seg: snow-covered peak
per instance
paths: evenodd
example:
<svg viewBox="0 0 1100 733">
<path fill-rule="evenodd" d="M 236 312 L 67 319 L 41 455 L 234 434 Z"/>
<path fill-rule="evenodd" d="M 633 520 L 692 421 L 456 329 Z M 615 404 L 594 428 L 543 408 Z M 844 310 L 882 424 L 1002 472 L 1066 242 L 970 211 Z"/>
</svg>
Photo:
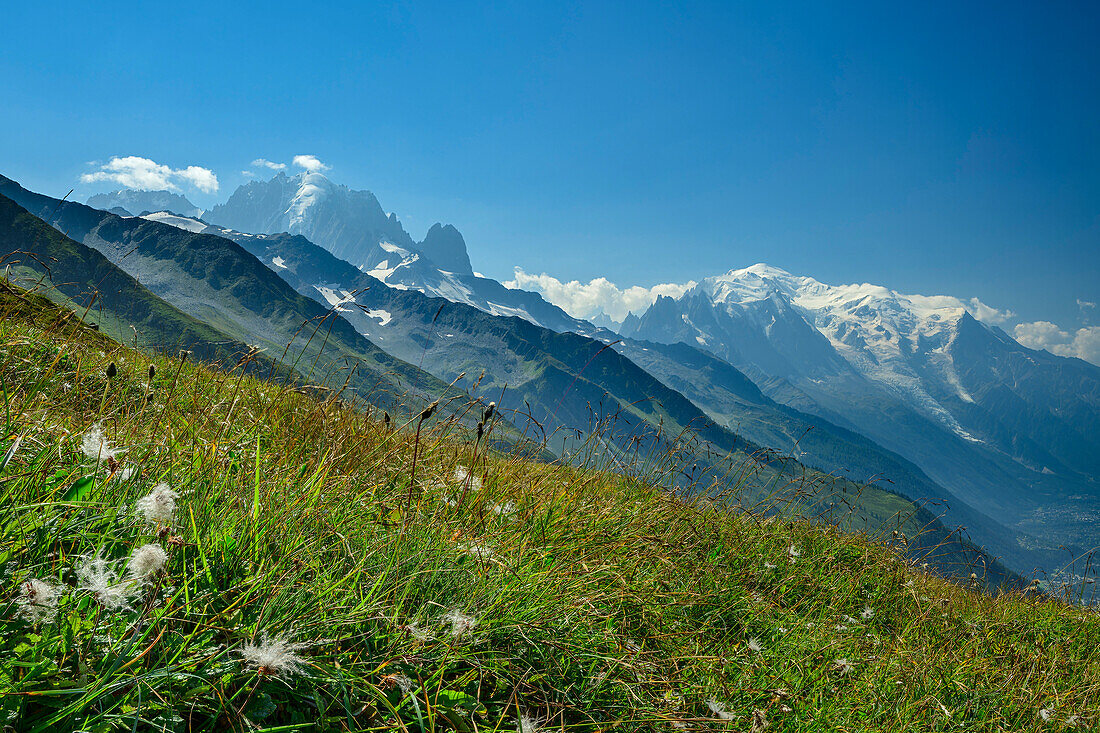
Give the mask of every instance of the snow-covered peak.
<svg viewBox="0 0 1100 733">
<path fill-rule="evenodd" d="M 146 214 L 140 217 L 146 220 L 166 224 L 195 233 L 201 233 L 209 227 L 208 224 L 196 218 L 181 216 L 165 211 L 160 211 Z"/>
<path fill-rule="evenodd" d="M 298 186 L 297 191 L 291 199 L 286 212 L 289 224 L 288 231 L 297 232 L 308 226 L 311 209 L 320 204 L 331 194 L 334 187 L 331 181 L 321 173 L 314 173 L 304 172 L 294 177 L 297 181 Z"/>
</svg>

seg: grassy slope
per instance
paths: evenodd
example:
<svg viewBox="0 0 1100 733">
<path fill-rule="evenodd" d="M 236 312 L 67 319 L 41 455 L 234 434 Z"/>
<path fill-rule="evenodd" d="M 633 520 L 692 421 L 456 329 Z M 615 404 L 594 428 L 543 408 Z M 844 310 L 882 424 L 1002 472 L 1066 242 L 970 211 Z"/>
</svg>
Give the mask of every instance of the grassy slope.
<svg viewBox="0 0 1100 733">
<path fill-rule="evenodd" d="M 409 431 L 391 431 L 338 401 L 321 402 L 242 376 L 152 357 L 158 368 L 150 400 L 144 383 L 151 358 L 121 347 L 33 296 L 4 300 L 0 331 L 3 443 L 23 437 L 12 461 L 0 475 L 0 561 L 7 570 L 0 610 L 0 718 L 19 731 L 168 729 L 305 730 L 513 730 L 523 714 L 554 730 L 647 729 L 746 730 L 765 719 L 773 730 L 1031 730 L 1093 725 L 1100 702 L 1100 615 L 1044 596 L 1013 594 L 992 598 L 917 572 L 890 550 L 831 528 L 717 511 L 709 503 L 688 504 L 640 480 L 493 455 L 475 461 L 471 445 L 432 427 L 422 436 L 412 492 L 413 440 Z M 173 527 L 158 539 L 169 550 L 167 570 L 133 593 L 130 611 L 104 609 L 72 572 L 80 557 L 100 551 L 111 561 L 158 537 L 134 515 L 134 501 L 162 480 L 182 492 Z M 266 634 L 299 642 L 300 671 L 280 679 L 256 673 L 241 656 L 243 645 Z M 36 625 L 20 617 L 19 593 L 32 576 L 58 584 L 59 613 Z M 126 453 L 114 474 L 80 454 L 81 434 L 97 421 Z M 480 479 L 461 505 L 455 466 L 473 464 Z M 476 626 L 456 636 L 453 610 L 476 618 Z M 120 365 L 114 380 L 103 377 L 109 360 Z"/>
</svg>

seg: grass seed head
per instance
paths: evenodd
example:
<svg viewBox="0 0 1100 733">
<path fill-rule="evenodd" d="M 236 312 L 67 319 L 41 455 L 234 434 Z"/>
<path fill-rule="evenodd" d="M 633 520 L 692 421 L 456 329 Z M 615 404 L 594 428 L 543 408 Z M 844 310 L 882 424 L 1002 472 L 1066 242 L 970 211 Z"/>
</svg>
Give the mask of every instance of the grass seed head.
<svg viewBox="0 0 1100 733">
<path fill-rule="evenodd" d="M 116 460 L 125 451 L 112 446 L 110 442 L 106 437 L 101 423 L 96 423 L 81 438 L 81 449 L 85 456 L 100 463 Z"/>
</svg>

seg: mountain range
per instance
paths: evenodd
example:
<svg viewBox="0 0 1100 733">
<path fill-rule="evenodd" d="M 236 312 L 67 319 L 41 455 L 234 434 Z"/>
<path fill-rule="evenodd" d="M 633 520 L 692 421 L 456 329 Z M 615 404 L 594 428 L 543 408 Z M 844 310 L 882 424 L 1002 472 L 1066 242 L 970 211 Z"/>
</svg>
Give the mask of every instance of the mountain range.
<svg viewBox="0 0 1100 733">
<path fill-rule="evenodd" d="M 479 390 L 500 390 L 503 404 L 532 418 L 517 429 L 542 429 L 562 456 L 596 433 L 592 424 L 614 413 L 631 423 L 603 449 L 612 461 L 639 427 L 697 430 L 711 450 L 758 454 L 764 449 L 861 484 L 876 483 L 918 501 L 930 501 L 949 522 L 965 524 L 973 537 L 1021 571 L 1052 570 L 1096 543 L 1097 369 L 1089 364 L 1023 348 L 1000 329 L 977 320 L 966 303 L 955 299 L 906 296 L 873 285 L 833 287 L 762 264 L 704 280 L 679 298 L 660 298 L 644 313 L 619 324 L 598 317 L 599 325 L 572 317 L 537 294 L 513 289 L 474 274 L 463 236 L 451 225 L 437 224 L 417 243 L 370 192 L 349 190 L 318 173 L 280 175 L 240 187 L 224 205 L 199 213 L 184 200 L 156 212 L 141 205 L 157 196 L 96 200 L 145 217 L 114 217 L 136 231 L 155 225 L 236 244 L 293 292 L 340 322 L 344 341 L 376 345 L 413 371 L 420 366 L 443 384 L 464 373 L 480 375 Z M 240 318 L 233 329 L 226 326 L 220 304 L 195 302 L 152 263 L 131 263 L 123 251 L 133 233 L 108 242 L 102 226 L 78 228 L 76 239 L 104 251 L 113 262 L 158 285 L 168 302 L 240 339 L 266 326 Z M 288 334 L 285 327 L 269 334 L 269 344 Z M 41 201 L 30 212 L 49 218 Z M 572 447 L 563 436 L 580 427 Z M 229 308 L 247 309 L 245 296 Z"/>
</svg>

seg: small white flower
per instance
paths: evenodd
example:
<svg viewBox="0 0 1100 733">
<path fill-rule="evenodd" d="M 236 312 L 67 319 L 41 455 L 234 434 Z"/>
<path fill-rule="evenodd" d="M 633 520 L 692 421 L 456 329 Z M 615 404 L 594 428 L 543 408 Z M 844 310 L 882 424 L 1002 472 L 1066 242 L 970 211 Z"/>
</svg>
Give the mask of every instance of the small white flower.
<svg viewBox="0 0 1100 733">
<path fill-rule="evenodd" d="M 130 581 L 118 582 L 118 575 L 112 566 L 103 556 L 102 550 L 94 556 L 88 555 L 81 557 L 76 568 L 79 583 L 78 589 L 91 592 L 102 606 L 110 610 L 129 609 L 129 599 L 140 590 L 140 584 Z"/>
<path fill-rule="evenodd" d="M 109 459 L 115 459 L 126 451 L 113 447 L 106 437 L 101 422 L 91 427 L 83 436 L 81 442 L 81 449 L 85 456 L 96 461 L 101 464 Z"/>
<path fill-rule="evenodd" d="M 726 711 L 726 706 L 712 697 L 706 701 L 706 705 L 713 714 L 719 718 L 725 720 L 730 720 L 734 719 L 734 715 Z"/>
<path fill-rule="evenodd" d="M 760 641 L 756 638 L 750 638 L 747 644 L 748 648 L 754 653 L 759 654 L 763 652 L 763 647 Z"/>
<path fill-rule="evenodd" d="M 451 625 L 451 633 L 454 638 L 459 638 L 467 632 L 476 627 L 478 623 L 477 619 L 456 609 L 444 614 L 443 621 Z"/>
<path fill-rule="evenodd" d="M 833 669 L 842 675 L 846 675 L 852 672 L 855 665 L 845 658 L 841 658 L 834 661 L 833 665 Z"/>
<path fill-rule="evenodd" d="M 158 526 L 166 526 L 173 523 L 176 509 L 176 500 L 179 496 L 178 492 L 171 489 L 168 484 L 162 482 L 157 484 L 150 493 L 135 502 L 135 512 L 144 517 L 148 523 Z"/>
<path fill-rule="evenodd" d="M 133 549 L 127 570 L 128 577 L 133 580 L 144 581 L 159 572 L 165 567 L 168 557 L 164 549 L 159 544 L 152 543 Z"/>
<path fill-rule="evenodd" d="M 869 607 L 865 607 L 861 613 L 862 619 L 867 620 L 874 619 L 875 613 L 873 609 Z"/>
<path fill-rule="evenodd" d="M 246 643 L 242 648 L 240 653 L 246 665 L 256 671 L 258 675 L 287 677 L 293 674 L 304 673 L 303 660 L 296 652 L 308 647 L 307 643 L 294 643 L 281 636 L 277 636 L 273 639 L 264 631 L 260 645 Z"/>
<path fill-rule="evenodd" d="M 60 590 L 57 585 L 38 579 L 34 578 L 24 582 L 21 587 L 21 593 L 16 602 L 19 607 L 18 615 L 27 620 L 36 623 L 50 619 L 56 614 Z"/>
</svg>

